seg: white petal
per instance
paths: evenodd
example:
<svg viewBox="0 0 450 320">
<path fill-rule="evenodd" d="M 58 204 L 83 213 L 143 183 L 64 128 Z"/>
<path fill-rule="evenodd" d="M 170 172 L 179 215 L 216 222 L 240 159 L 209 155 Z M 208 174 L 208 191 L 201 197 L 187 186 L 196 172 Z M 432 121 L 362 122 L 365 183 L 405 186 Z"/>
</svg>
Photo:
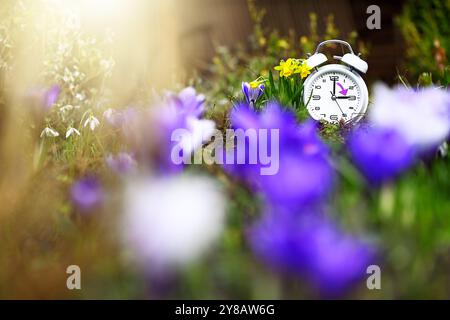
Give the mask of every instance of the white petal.
<svg viewBox="0 0 450 320">
<path fill-rule="evenodd" d="M 188 117 L 186 121 L 187 121 L 187 127 L 190 133 L 181 139 L 180 144 L 186 156 L 188 156 L 196 150 L 201 147 L 204 142 L 209 141 L 213 134 L 215 129 L 215 124 L 213 121 L 204 119 L 200 120 L 194 117 Z"/>
<path fill-rule="evenodd" d="M 49 128 L 50 132 L 50 134 L 54 137 L 60 136 L 59 135 L 59 134 L 56 130 Z"/>
<path fill-rule="evenodd" d="M 395 129 L 400 133 L 412 144 L 422 149 L 425 149 L 437 146 L 445 140 L 450 133 L 449 101 L 450 97 L 446 91 L 435 88 L 431 88 L 423 89 L 418 92 L 401 88 L 391 89 L 384 85 L 376 85 L 373 90 L 374 94 L 374 101 L 369 116 L 370 119 L 375 125 L 386 128 Z"/>
<path fill-rule="evenodd" d="M 215 181 L 208 178 L 189 175 L 180 175 L 175 177 L 157 179 L 150 177 L 140 180 L 130 180 L 126 188 L 124 206 L 124 224 L 120 227 L 124 235 L 125 243 L 136 255 L 139 261 L 145 265 L 149 263 L 154 267 L 166 267 L 184 265 L 200 257 L 218 237 L 223 229 L 224 225 L 226 200 L 220 187 Z"/>
<path fill-rule="evenodd" d="M 66 134 L 66 138 L 70 137 L 71 135 L 75 133 L 76 134 L 79 136 L 80 136 L 80 132 L 76 129 L 72 127 L 70 128 L 69 128 Z"/>
</svg>

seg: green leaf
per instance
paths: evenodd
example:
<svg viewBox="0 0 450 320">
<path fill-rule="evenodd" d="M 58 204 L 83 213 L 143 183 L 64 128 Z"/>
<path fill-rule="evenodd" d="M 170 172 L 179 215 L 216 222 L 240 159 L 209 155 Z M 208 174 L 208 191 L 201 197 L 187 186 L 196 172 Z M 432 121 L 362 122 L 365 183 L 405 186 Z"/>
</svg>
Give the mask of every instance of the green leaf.
<svg viewBox="0 0 450 320">
<path fill-rule="evenodd" d="M 276 89 L 275 84 L 273 79 L 273 75 L 271 70 L 269 70 L 269 81 L 271 90 L 271 94 L 274 95 L 278 94 L 277 93 L 277 87 Z"/>
</svg>

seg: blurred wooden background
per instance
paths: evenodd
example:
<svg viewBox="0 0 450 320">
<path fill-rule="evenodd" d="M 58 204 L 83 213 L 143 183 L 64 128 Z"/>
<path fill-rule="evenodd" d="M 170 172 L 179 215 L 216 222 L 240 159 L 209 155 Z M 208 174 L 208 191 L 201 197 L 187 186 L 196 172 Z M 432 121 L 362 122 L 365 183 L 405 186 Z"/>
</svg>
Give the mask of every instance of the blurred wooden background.
<svg viewBox="0 0 450 320">
<path fill-rule="evenodd" d="M 401 12 L 404 0 L 389 1 L 385 0 L 374 1 L 366 0 L 255 0 L 258 6 L 266 8 L 267 12 L 264 22 L 265 27 L 278 29 L 281 34 L 287 34 L 291 29 L 295 30 L 297 35 L 309 34 L 309 24 L 308 13 L 313 12 L 317 13 L 319 34 L 324 30 L 326 16 L 333 13 L 335 24 L 343 38 L 351 31 L 357 31 L 360 39 L 367 43 L 370 48 L 370 54 L 368 58 L 369 70 L 367 77 L 371 80 L 379 79 L 390 83 L 394 81 L 397 74 L 397 67 L 402 63 L 403 49 L 401 36 L 393 21 L 394 17 Z M 177 21 L 182 31 L 178 35 L 178 42 L 182 55 L 182 62 L 188 69 L 194 67 L 204 67 L 211 59 L 214 54 L 214 46 L 218 44 L 232 46 L 239 42 L 244 44 L 252 30 L 252 25 L 247 6 L 246 0 L 175 0 L 178 14 Z M 381 7 L 381 30 L 369 30 L 366 26 L 366 21 L 369 15 L 365 11 L 370 4 L 375 4 Z"/>
</svg>

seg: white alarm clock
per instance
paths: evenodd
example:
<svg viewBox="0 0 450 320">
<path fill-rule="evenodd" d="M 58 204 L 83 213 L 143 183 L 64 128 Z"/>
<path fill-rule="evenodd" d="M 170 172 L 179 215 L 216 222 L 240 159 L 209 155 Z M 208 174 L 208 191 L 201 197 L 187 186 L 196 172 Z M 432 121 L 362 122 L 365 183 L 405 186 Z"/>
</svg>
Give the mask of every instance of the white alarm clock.
<svg viewBox="0 0 450 320">
<path fill-rule="evenodd" d="M 338 123 L 342 121 L 354 123 L 357 122 L 365 115 L 369 101 L 368 96 L 368 89 L 363 79 L 360 74 L 366 73 L 368 69 L 368 64 L 357 55 L 355 55 L 352 48 L 349 43 L 341 40 L 328 40 L 320 43 L 317 47 L 316 52 L 307 59 L 307 65 L 315 69 L 304 82 L 304 102 L 311 117 L 316 120 L 323 120 L 333 123 Z M 349 48 L 349 52 L 342 56 L 334 56 L 333 58 L 341 61 L 342 64 L 330 64 L 322 66 L 328 59 L 323 53 L 319 53 L 320 48 L 328 43 L 336 43 L 344 45 Z"/>
</svg>

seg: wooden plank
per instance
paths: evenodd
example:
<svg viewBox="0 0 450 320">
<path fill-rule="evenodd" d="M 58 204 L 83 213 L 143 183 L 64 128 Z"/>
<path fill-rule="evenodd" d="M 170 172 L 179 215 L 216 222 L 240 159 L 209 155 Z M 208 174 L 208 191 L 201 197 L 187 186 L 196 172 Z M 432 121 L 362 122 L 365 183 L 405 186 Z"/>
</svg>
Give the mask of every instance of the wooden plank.
<svg viewBox="0 0 450 320">
<path fill-rule="evenodd" d="M 270 29 L 278 29 L 281 34 L 288 34 L 289 30 L 295 30 L 297 35 L 309 35 L 309 12 L 317 12 L 319 33 L 323 33 L 325 28 L 325 20 L 328 15 L 333 14 L 335 23 L 340 32 L 340 38 L 344 38 L 352 31 L 358 31 L 361 40 L 370 44 L 371 52 L 369 58 L 369 72 L 368 77 L 372 80 L 378 78 L 391 82 L 395 77 L 397 64 L 399 66 L 403 48 L 398 31 L 393 22 L 393 17 L 400 12 L 403 1 L 396 1 L 380 0 L 376 2 L 382 9 L 382 30 L 367 30 L 366 25 L 366 8 L 373 2 L 368 0 L 342 0 L 338 1 L 322 0 L 257 0 L 257 5 L 266 8 L 267 12 L 263 27 Z M 183 61 L 188 68 L 203 67 L 210 61 L 215 52 L 214 48 L 215 44 L 234 46 L 238 43 L 245 43 L 252 30 L 252 24 L 245 0 L 175 0 L 179 32 L 177 37 Z"/>
</svg>

